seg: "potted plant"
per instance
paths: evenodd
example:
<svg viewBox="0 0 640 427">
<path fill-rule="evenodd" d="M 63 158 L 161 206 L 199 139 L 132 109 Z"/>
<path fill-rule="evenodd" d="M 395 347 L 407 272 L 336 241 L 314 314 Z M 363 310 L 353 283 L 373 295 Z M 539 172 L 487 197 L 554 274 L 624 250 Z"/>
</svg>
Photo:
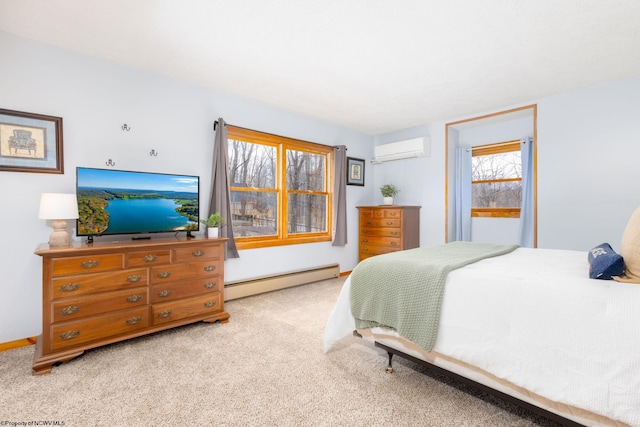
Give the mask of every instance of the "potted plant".
<svg viewBox="0 0 640 427">
<path fill-rule="evenodd" d="M 386 205 L 393 205 L 394 200 L 394 196 L 398 194 L 400 190 L 394 185 L 392 184 L 385 184 L 380 187 L 380 190 L 383 197 L 383 204 Z"/>
<path fill-rule="evenodd" d="M 219 226 L 225 223 L 225 219 L 220 214 L 219 212 L 212 213 L 207 219 L 200 219 L 200 222 L 207 226 L 207 238 L 217 238 L 219 235 Z"/>
</svg>

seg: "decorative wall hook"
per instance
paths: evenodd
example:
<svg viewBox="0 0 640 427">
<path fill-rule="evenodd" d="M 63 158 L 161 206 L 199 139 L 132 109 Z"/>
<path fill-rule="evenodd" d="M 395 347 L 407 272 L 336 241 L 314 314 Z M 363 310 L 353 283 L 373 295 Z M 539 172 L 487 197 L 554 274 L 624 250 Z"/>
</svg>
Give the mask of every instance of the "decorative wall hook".
<svg viewBox="0 0 640 427">
<path fill-rule="evenodd" d="M 158 155 L 158 151 L 157 153 L 154 149 L 152 149 L 149 154 L 151 156 L 156 156 Z"/>
<path fill-rule="evenodd" d="M 108 159 L 108 161 L 104 163 L 108 166 L 115 166 L 115 162 L 112 161 L 112 159 Z"/>
<path fill-rule="evenodd" d="M 130 131 L 131 129 L 126 123 L 121 126 L 121 127 L 123 131 Z"/>
</svg>

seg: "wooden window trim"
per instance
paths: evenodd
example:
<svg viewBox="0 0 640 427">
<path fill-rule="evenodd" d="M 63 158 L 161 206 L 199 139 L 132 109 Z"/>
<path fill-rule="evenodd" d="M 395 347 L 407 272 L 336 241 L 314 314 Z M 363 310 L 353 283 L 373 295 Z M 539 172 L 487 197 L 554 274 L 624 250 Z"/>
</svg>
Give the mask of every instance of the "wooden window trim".
<svg viewBox="0 0 640 427">
<path fill-rule="evenodd" d="M 472 157 L 506 153 L 520 150 L 520 140 L 512 140 L 491 144 L 484 146 L 477 146 L 472 148 Z M 494 218 L 520 218 L 521 208 L 471 208 L 471 217 Z M 478 184 L 500 182 L 522 181 L 522 178 L 505 178 L 503 179 L 497 179 L 472 181 L 472 184 Z"/>
<path fill-rule="evenodd" d="M 521 209 L 519 208 L 472 208 L 471 217 L 484 217 L 507 218 L 519 218 Z"/>
<path fill-rule="evenodd" d="M 482 146 L 478 146 L 472 147 L 472 156 L 481 156 L 504 153 L 516 151 L 520 151 L 520 140 L 511 140 L 509 141 L 499 142 Z"/>
<path fill-rule="evenodd" d="M 228 139 L 234 139 L 252 143 L 274 146 L 277 151 L 277 160 L 276 187 L 272 189 L 237 187 L 231 187 L 231 191 L 246 191 L 273 192 L 278 194 L 277 216 L 278 220 L 277 234 L 268 236 L 235 237 L 237 249 L 247 249 L 331 241 L 332 237 L 333 171 L 333 147 L 239 127 L 227 125 Z M 287 190 L 286 185 L 286 149 L 302 151 L 325 156 L 326 162 L 325 191 Z M 287 212 L 288 194 L 298 194 L 327 195 L 326 226 L 326 232 L 288 234 L 288 217 Z"/>
</svg>

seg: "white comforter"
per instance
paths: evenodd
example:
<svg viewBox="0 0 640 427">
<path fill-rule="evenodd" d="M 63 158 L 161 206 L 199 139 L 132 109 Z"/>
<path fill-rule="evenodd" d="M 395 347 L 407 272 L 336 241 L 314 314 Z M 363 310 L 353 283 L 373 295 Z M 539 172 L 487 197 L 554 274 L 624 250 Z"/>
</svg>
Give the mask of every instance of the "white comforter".
<svg viewBox="0 0 640 427">
<path fill-rule="evenodd" d="M 552 400 L 576 406 L 634 426 L 640 426 L 640 285 L 588 279 L 587 253 L 574 251 L 520 248 L 509 254 L 487 259 L 451 272 L 446 283 L 438 337 L 434 351 L 466 362 Z M 355 323 L 350 313 L 349 292 L 350 279 L 347 280 L 325 329 L 325 351 L 329 351 L 337 341 L 355 329 Z"/>
</svg>

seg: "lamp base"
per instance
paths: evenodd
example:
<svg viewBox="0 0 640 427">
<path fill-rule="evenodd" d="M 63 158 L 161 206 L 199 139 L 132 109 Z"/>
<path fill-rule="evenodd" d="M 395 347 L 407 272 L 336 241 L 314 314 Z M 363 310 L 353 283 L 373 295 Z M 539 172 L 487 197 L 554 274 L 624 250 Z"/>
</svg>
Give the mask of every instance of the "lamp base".
<svg viewBox="0 0 640 427">
<path fill-rule="evenodd" d="M 70 238 L 69 234 L 66 229 L 67 227 L 67 222 L 63 220 L 56 220 L 51 223 L 54 230 L 50 236 L 48 243 L 50 247 L 64 247 L 69 246 L 70 242 Z"/>
</svg>

